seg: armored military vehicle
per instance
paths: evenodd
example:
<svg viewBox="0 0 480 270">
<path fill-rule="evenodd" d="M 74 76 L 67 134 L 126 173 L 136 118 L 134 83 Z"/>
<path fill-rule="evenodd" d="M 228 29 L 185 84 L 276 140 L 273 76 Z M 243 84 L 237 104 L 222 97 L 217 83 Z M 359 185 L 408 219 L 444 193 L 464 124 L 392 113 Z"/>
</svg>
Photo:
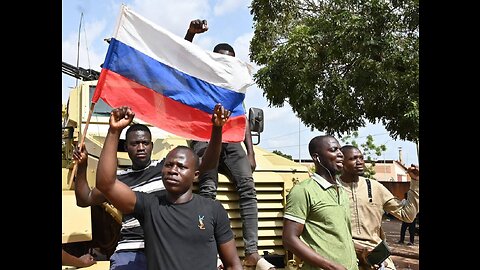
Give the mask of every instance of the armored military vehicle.
<svg viewBox="0 0 480 270">
<path fill-rule="evenodd" d="M 108 257 L 113 253 L 117 239 L 121 221 L 121 215 L 114 207 L 107 203 L 100 206 L 81 208 L 76 205 L 72 175 L 74 166 L 72 160 L 73 150 L 85 134 L 85 143 L 89 153 L 87 176 L 88 183 L 92 188 L 95 184 L 95 176 L 98 159 L 107 132 L 111 108 L 101 100 L 96 103 L 87 128 L 84 134 L 91 107 L 92 97 L 100 72 L 89 69 L 79 68 L 63 62 L 61 71 L 78 79 L 78 85 L 70 90 L 68 103 L 63 106 L 62 133 L 62 245 L 70 251 L 79 255 L 89 252 L 93 253 L 97 256 L 98 264 L 83 269 L 109 269 Z M 254 145 L 257 166 L 253 175 L 256 187 L 259 213 L 259 253 L 264 254 L 280 268 L 293 256 L 285 251 L 282 244 L 282 232 L 283 216 L 286 194 L 295 183 L 308 177 L 308 171 L 307 167 L 276 154 Z M 224 175 L 220 175 L 217 199 L 221 201 L 228 212 L 233 230 L 236 236 L 237 249 L 240 257 L 244 256 L 242 233 L 237 191 Z M 151 129 L 154 146 L 151 159 L 163 159 L 169 151 L 178 145 L 187 145 L 187 140 L 149 125 Z M 254 143 L 258 144 L 263 127 L 263 111 L 255 108 L 250 108 L 248 117 Z M 119 146 L 118 159 L 118 167 L 126 167 L 130 165 L 130 160 L 126 152 L 122 152 Z M 147 124 L 138 119 L 133 121 Z"/>
</svg>

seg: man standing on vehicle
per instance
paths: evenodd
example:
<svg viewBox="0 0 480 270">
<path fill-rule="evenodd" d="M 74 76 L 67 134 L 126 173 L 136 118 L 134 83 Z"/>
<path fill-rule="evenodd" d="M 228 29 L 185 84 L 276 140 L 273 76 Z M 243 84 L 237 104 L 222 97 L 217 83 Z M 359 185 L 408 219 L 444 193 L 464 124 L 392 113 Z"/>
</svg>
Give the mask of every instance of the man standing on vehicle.
<svg viewBox="0 0 480 270">
<path fill-rule="evenodd" d="M 250 128 L 247 122 L 245 133 L 245 137 L 244 142 L 246 153 L 240 142 L 236 143 L 223 143 L 222 146 L 218 168 L 202 173 L 199 178 L 199 194 L 205 197 L 215 199 L 216 197 L 218 185 L 218 173 L 224 174 L 234 184 L 239 195 L 239 203 L 245 252 L 244 266 L 248 269 L 269 270 L 275 270 L 274 266 L 258 254 L 258 210 L 256 192 L 253 176 L 253 172 L 256 167 L 255 155 L 251 135 Z M 207 31 L 208 27 L 206 20 L 195 19 L 191 21 L 184 39 L 192 42 L 195 35 Z M 231 45 L 224 43 L 218 43 L 213 50 L 214 52 L 235 57 L 235 52 Z M 190 146 L 201 158 L 207 146 L 207 142 L 192 140 Z"/>
</svg>

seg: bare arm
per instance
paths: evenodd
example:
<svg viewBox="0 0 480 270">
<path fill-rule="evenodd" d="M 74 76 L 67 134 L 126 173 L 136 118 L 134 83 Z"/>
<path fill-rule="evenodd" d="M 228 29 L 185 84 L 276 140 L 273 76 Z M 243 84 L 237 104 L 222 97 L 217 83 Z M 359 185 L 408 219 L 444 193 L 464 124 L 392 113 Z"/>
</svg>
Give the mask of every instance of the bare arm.
<svg viewBox="0 0 480 270">
<path fill-rule="evenodd" d="M 88 253 L 81 256 L 82 257 L 77 257 L 72 255 L 68 253 L 64 250 L 62 248 L 62 265 L 66 266 L 70 266 L 79 267 L 77 268 L 92 266 L 90 265 L 96 264 L 96 260 L 94 259 L 92 255 L 88 254 Z"/>
<path fill-rule="evenodd" d="M 368 264 L 366 260 L 366 256 L 367 256 L 369 251 L 368 248 L 358 244 L 354 241 L 354 246 L 357 258 L 358 258 L 359 262 L 360 265 L 367 266 Z"/>
<path fill-rule="evenodd" d="M 220 245 L 219 244 L 218 250 L 220 258 L 222 261 L 224 269 L 231 270 L 241 270 L 243 269 L 239 258 L 237 252 L 235 241 L 235 239 L 233 239 L 229 241 Z"/>
<path fill-rule="evenodd" d="M 77 206 L 82 207 L 86 207 L 94 205 L 99 205 L 106 201 L 106 200 L 102 193 L 94 187 L 92 190 L 88 184 L 87 179 L 88 156 L 88 152 L 86 148 L 84 143 L 74 150 L 73 157 L 78 167 L 77 173 L 74 184 L 75 194 Z"/>
<path fill-rule="evenodd" d="M 247 153 L 247 157 L 249 161 L 251 166 L 252 172 L 255 171 L 256 166 L 255 155 L 254 151 L 253 146 L 250 128 L 247 120 L 247 123 L 245 131 L 245 135 L 244 144 L 246 148 Z"/>
<path fill-rule="evenodd" d="M 381 267 L 378 265 L 371 265 L 368 263 L 366 258 L 371 251 L 373 250 L 372 248 L 368 248 L 364 246 L 357 244 L 354 240 L 354 246 L 357 258 L 358 258 L 359 262 L 359 266 L 362 266 L 362 269 L 378 269 Z"/>
<path fill-rule="evenodd" d="M 201 163 L 199 169 L 200 172 L 208 171 L 217 167 L 218 165 L 222 142 L 222 127 L 227 121 L 231 113 L 230 111 L 225 109 L 221 104 L 216 104 L 212 118 L 213 127 L 212 128 L 211 138 L 209 142 L 206 150 L 201 159 Z M 193 37 L 198 33 L 202 33 L 208 30 L 207 20 L 196 19 L 191 21 L 188 29 L 184 39 L 191 42 L 193 41 Z"/>
<path fill-rule="evenodd" d="M 300 236 L 304 229 L 304 225 L 300 223 L 286 219 L 284 219 L 283 224 L 283 231 L 282 236 L 283 244 L 285 248 L 293 253 L 301 259 L 305 261 L 314 266 L 319 267 L 326 270 L 346 270 L 346 268 L 341 265 L 334 262 L 328 260 L 314 251 L 314 250 L 309 247 L 301 240 L 300 241 Z"/>
<path fill-rule="evenodd" d="M 407 169 L 407 172 L 413 181 L 414 180 L 419 181 L 419 166 L 414 164 L 410 164 L 412 165 Z"/>
<path fill-rule="evenodd" d="M 195 34 L 200 33 L 202 33 L 208 30 L 208 28 L 207 21 L 205 20 L 196 19 L 191 21 L 188 30 L 187 28 L 187 32 L 184 38 L 186 40 L 192 42 L 195 35 Z"/>
<path fill-rule="evenodd" d="M 223 126 L 228 120 L 231 114 L 230 110 L 226 110 L 221 104 L 216 104 L 214 110 L 212 117 L 212 124 L 213 122 L 211 137 L 206 150 L 202 158 L 200 166 L 199 171 L 202 172 L 216 168 L 218 165 L 222 143 L 222 132 Z"/>
<path fill-rule="evenodd" d="M 97 167 L 96 182 L 96 188 L 101 191 L 110 202 L 119 210 L 124 214 L 128 214 L 133 212 L 136 201 L 136 195 L 128 186 L 120 181 L 116 178 L 117 162 L 117 148 L 121 131 L 132 122 L 135 114 L 129 107 L 121 107 L 112 110 L 110 117 L 110 126 L 102 149 Z"/>
</svg>

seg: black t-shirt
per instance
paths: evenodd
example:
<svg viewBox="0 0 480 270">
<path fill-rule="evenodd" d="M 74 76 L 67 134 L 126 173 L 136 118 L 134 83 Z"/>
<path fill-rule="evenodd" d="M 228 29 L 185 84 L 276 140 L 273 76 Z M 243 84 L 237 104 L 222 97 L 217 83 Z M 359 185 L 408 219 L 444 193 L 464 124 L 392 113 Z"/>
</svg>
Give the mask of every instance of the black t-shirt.
<svg viewBox="0 0 480 270">
<path fill-rule="evenodd" d="M 234 238 L 229 219 L 226 211 L 220 202 L 194 194 L 191 201 L 181 204 L 172 204 L 166 200 L 166 196 L 157 196 L 136 191 L 137 200 L 133 215 L 140 221 L 145 233 L 145 250 L 147 258 L 147 265 L 149 270 L 158 269 L 180 270 L 191 269 L 200 269 L 204 270 L 217 269 L 217 245 L 225 243 Z"/>
</svg>

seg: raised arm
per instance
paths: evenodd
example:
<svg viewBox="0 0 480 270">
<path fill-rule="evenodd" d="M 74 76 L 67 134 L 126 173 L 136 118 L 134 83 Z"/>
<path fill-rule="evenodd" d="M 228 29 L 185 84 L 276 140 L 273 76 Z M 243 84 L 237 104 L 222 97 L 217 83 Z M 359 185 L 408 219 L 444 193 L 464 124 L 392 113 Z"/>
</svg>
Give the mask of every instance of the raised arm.
<svg viewBox="0 0 480 270">
<path fill-rule="evenodd" d="M 407 173 L 411 176 L 410 187 L 407 193 L 406 203 L 402 202 L 402 200 L 398 198 L 393 198 L 387 201 L 384 205 L 384 210 L 402 221 L 410 223 L 413 222 L 416 216 L 419 211 L 419 167 L 413 164 L 407 169 Z"/>
<path fill-rule="evenodd" d="M 94 205 L 99 205 L 107 200 L 99 190 L 94 187 L 91 189 L 87 181 L 88 153 L 84 143 L 74 149 L 73 157 L 78 167 L 77 174 L 74 182 L 74 186 L 77 206 L 82 207 L 86 207 Z"/>
<path fill-rule="evenodd" d="M 218 165 L 222 143 L 222 132 L 223 126 L 228 120 L 231 114 L 231 112 L 218 103 L 215 105 L 214 110 L 212 117 L 212 127 L 211 138 L 206 149 L 204 154 L 201 160 L 199 171 L 202 172 L 216 168 Z"/>
<path fill-rule="evenodd" d="M 414 164 L 410 164 L 412 165 L 407 169 L 407 173 L 408 173 L 412 180 L 419 181 L 419 166 Z"/>
<path fill-rule="evenodd" d="M 208 30 L 208 28 L 207 21 L 205 20 L 196 19 L 191 21 L 188 30 L 187 28 L 187 32 L 184 38 L 186 40 L 192 42 L 195 35 L 195 34 L 200 33 L 202 33 Z"/>
<path fill-rule="evenodd" d="M 346 270 L 346 268 L 341 265 L 326 259 L 322 256 L 317 253 L 303 242 L 300 237 L 304 229 L 304 225 L 300 223 L 284 218 L 283 225 L 283 231 L 282 236 L 283 244 L 286 249 L 290 251 L 304 261 L 309 262 L 310 264 L 323 269 Z"/>
<path fill-rule="evenodd" d="M 117 162 L 117 149 L 119 140 L 122 130 L 132 122 L 135 114 L 129 107 L 122 107 L 113 109 L 110 116 L 110 124 L 100 156 L 97 167 L 96 180 L 96 188 L 101 191 L 108 200 L 120 211 L 124 214 L 128 214 L 133 212 L 136 201 L 136 195 L 128 186 L 120 181 L 116 178 Z"/>
</svg>

